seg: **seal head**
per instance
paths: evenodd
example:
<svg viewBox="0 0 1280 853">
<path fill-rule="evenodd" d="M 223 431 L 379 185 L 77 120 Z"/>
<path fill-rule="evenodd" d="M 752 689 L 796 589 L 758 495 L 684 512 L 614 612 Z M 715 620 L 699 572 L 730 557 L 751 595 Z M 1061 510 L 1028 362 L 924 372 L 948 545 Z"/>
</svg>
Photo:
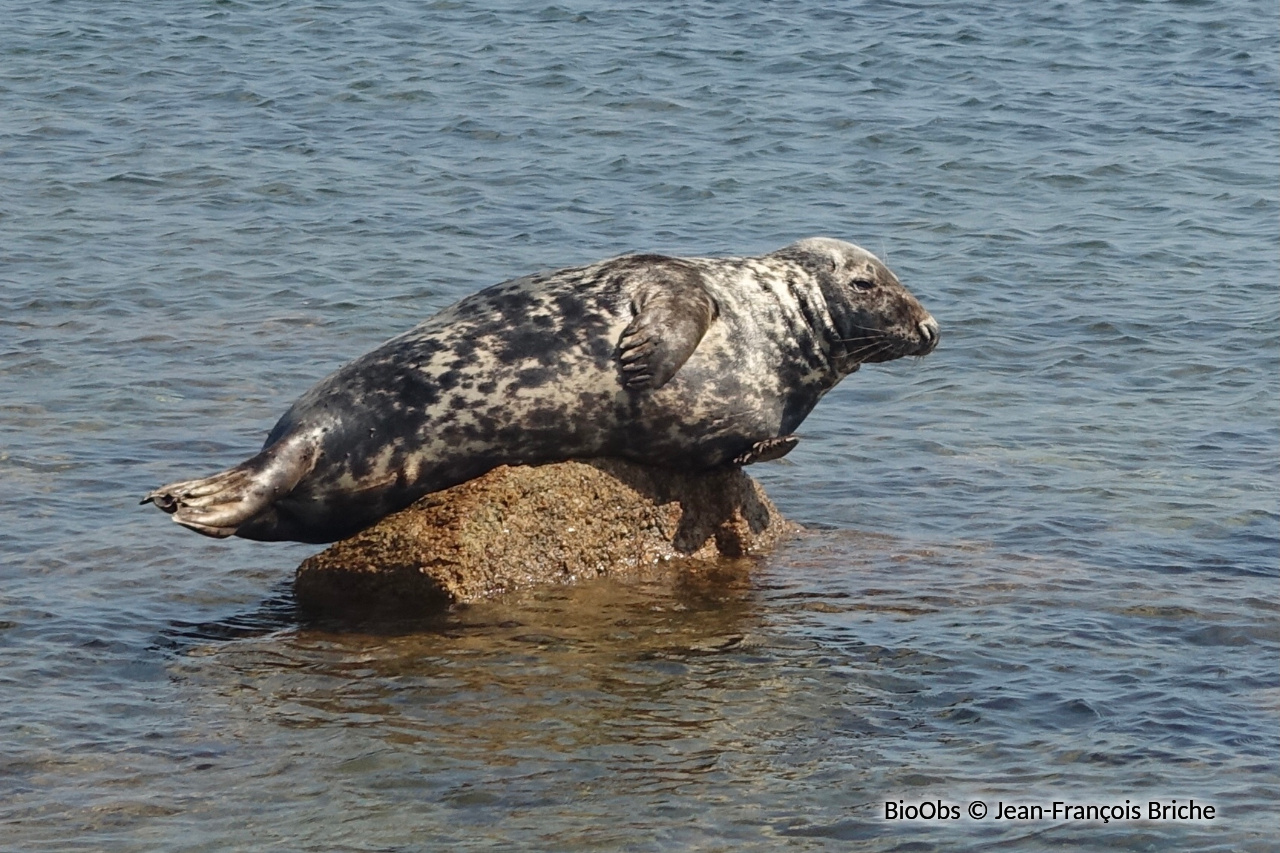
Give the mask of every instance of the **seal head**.
<svg viewBox="0 0 1280 853">
<path fill-rule="evenodd" d="M 856 370 L 862 363 L 879 363 L 907 356 L 923 356 L 935 349 L 940 339 L 940 329 L 935 319 L 913 298 L 903 298 L 908 293 L 895 274 L 875 256 L 858 246 L 830 238 L 808 238 L 778 251 L 774 256 L 793 260 L 810 271 L 820 287 L 836 333 L 832 352 L 848 373 Z"/>
</svg>

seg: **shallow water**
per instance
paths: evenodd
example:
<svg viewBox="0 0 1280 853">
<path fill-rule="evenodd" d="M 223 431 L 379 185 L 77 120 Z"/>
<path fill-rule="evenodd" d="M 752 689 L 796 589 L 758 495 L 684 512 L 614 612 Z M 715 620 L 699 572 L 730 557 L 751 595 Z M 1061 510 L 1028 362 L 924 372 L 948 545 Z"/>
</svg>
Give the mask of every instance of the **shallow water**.
<svg viewBox="0 0 1280 853">
<path fill-rule="evenodd" d="M 1074 2 L 943 7 L 914 3 L 624 6 L 183 3 L 0 4 L 0 837 L 13 850 L 802 849 L 1269 849 L 1276 815 L 1280 541 L 1277 248 L 1280 164 L 1276 23 L 1272 4 Z M 240 461 L 296 396 L 323 374 L 472 290 L 516 275 L 638 250 L 696 254 L 763 252 L 811 233 L 847 237 L 883 255 L 943 324 L 943 345 L 926 359 L 864 368 L 821 403 L 789 458 L 753 470 L 782 509 L 812 531 L 774 556 L 720 574 L 527 593 L 418 625 L 309 625 L 294 612 L 288 581 L 309 547 L 204 541 L 135 504 L 154 485 Z M 1125 802 L 1211 802 L 1215 821 L 885 821 L 884 802 Z"/>
</svg>

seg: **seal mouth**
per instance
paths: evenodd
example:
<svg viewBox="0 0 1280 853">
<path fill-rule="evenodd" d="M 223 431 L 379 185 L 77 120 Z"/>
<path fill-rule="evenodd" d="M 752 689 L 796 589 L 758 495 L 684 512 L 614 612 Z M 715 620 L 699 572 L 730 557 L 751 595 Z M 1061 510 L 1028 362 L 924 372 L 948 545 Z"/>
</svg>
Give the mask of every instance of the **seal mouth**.
<svg viewBox="0 0 1280 853">
<path fill-rule="evenodd" d="M 888 362 L 907 356 L 923 357 L 936 349 L 940 340 L 939 324 L 930 314 L 915 325 L 915 334 L 911 336 L 880 332 L 864 337 L 847 339 L 842 341 L 846 349 L 843 356 L 845 363 L 855 369 L 858 365 Z"/>
</svg>

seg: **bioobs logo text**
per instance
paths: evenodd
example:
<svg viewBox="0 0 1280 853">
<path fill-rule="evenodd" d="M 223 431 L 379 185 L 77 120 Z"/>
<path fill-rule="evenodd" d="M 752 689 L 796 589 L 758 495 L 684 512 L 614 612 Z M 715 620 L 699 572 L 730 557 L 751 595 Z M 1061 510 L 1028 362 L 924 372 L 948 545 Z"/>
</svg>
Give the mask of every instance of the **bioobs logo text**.
<svg viewBox="0 0 1280 853">
<path fill-rule="evenodd" d="M 991 810 L 985 800 L 973 800 L 964 805 L 949 804 L 940 799 L 909 804 L 902 799 L 884 802 L 883 819 L 897 821 L 953 821 L 965 817 L 977 821 L 988 819 L 999 821 L 1076 821 L 1109 823 L 1113 821 L 1180 821 L 1193 822 L 1212 821 L 1218 818 L 1218 807 L 1191 799 L 1182 801 L 1176 799 L 1147 801 L 1145 811 L 1140 804 L 1127 797 L 1123 803 L 1083 803 L 1060 800 L 1040 803 L 1007 803 L 999 799 Z"/>
<path fill-rule="evenodd" d="M 908 804 L 899 799 L 897 803 L 886 801 L 884 819 L 889 820 L 959 820 L 961 816 L 960 805 L 947 804 L 940 800 Z"/>
</svg>

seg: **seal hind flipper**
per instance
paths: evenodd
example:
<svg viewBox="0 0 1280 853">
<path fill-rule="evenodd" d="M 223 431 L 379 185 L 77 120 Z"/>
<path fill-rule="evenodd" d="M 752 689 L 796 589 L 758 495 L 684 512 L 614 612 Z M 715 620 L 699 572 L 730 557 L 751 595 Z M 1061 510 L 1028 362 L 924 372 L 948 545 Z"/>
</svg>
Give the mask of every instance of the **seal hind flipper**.
<svg viewBox="0 0 1280 853">
<path fill-rule="evenodd" d="M 746 451 L 733 459 L 732 464 L 737 465 L 746 465 L 776 460 L 785 456 L 798 445 L 799 438 L 794 435 L 789 435 L 762 440 L 755 443 Z"/>
<path fill-rule="evenodd" d="M 622 333 L 618 345 L 618 356 L 625 386 L 636 390 L 660 388 L 668 382 L 693 353 L 719 312 L 718 304 L 702 286 L 697 271 L 689 267 L 668 263 L 649 271 L 632 304 L 634 317 Z"/>
<path fill-rule="evenodd" d="M 224 538 L 235 534 L 244 526 L 271 509 L 275 501 L 287 494 L 314 468 L 319 455 L 319 444 L 316 436 L 309 434 L 288 435 L 239 465 L 205 478 L 176 482 L 160 487 L 145 496 L 140 503 L 152 503 L 173 517 L 174 521 L 194 531 L 216 538 Z"/>
</svg>

